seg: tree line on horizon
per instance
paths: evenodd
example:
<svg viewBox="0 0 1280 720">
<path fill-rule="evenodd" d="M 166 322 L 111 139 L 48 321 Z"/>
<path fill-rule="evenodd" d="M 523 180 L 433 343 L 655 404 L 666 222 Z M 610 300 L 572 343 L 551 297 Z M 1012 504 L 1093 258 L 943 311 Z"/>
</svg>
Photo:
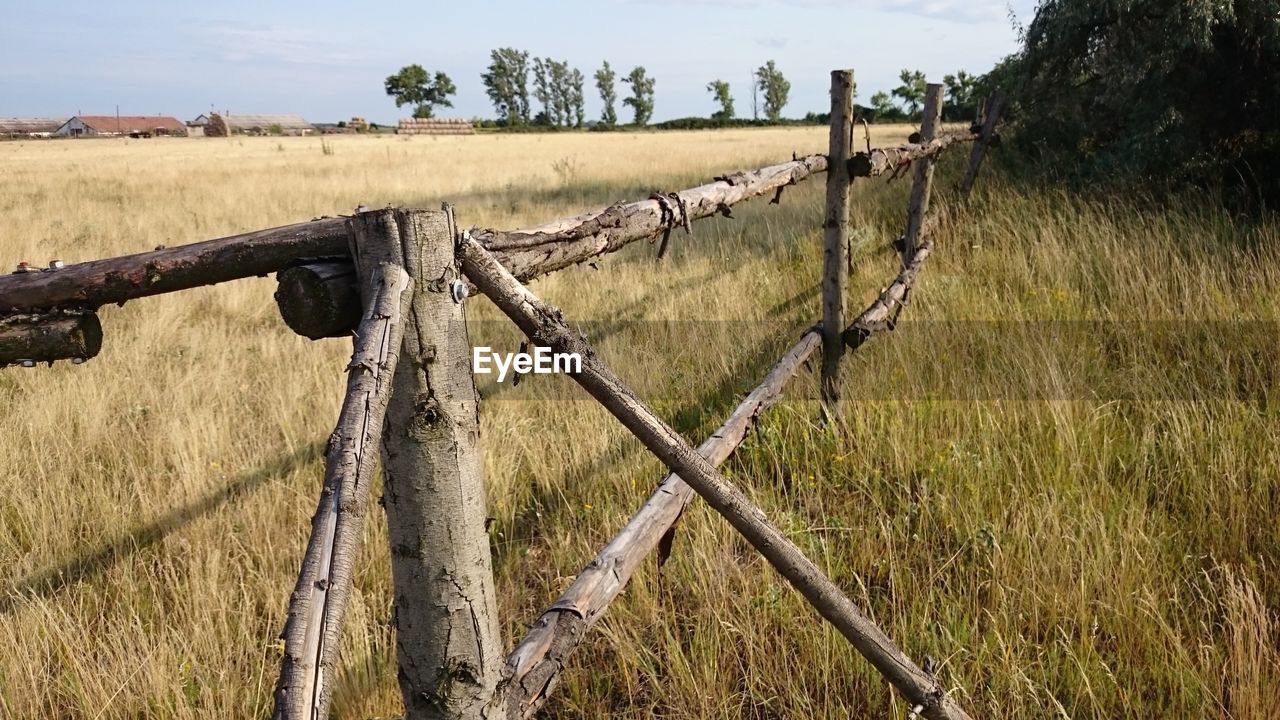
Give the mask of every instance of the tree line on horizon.
<svg viewBox="0 0 1280 720">
<path fill-rule="evenodd" d="M 621 79 L 607 60 L 592 74 L 595 88 L 602 102 L 601 116 L 593 123 L 587 122 L 585 108 L 586 75 L 566 61 L 533 56 L 527 51 L 507 47 L 491 50 L 490 63 L 480 78 L 496 114 L 498 127 L 582 128 L 589 125 L 606 128 L 619 126 L 617 82 L 626 86 L 629 94 L 620 103 L 631 110 L 631 124 L 640 128 L 648 125 L 653 113 L 656 82 L 643 65 L 634 67 Z M 450 98 L 457 90 L 450 76 L 441 72 L 431 73 L 415 63 L 388 77 L 383 85 L 387 94 L 395 98 L 397 107 L 411 105 L 416 118 L 432 118 L 437 107 L 453 107 Z M 908 121 L 917 118 L 923 105 L 926 84 L 924 72 L 905 70 L 900 75 L 901 85 L 890 93 L 876 92 L 869 107 L 859 107 L 859 114 L 869 120 Z M 782 123 L 782 112 L 788 103 L 791 85 L 772 59 L 753 72 L 751 121 L 758 122 L 761 109 L 766 123 Z M 948 119 L 962 119 L 973 115 L 979 78 L 961 71 L 944 79 L 950 104 Z M 730 83 L 717 77 L 705 86 L 716 107 L 708 119 L 714 124 L 727 124 L 739 120 Z M 824 116 L 810 112 L 805 120 L 818 121 Z"/>
</svg>

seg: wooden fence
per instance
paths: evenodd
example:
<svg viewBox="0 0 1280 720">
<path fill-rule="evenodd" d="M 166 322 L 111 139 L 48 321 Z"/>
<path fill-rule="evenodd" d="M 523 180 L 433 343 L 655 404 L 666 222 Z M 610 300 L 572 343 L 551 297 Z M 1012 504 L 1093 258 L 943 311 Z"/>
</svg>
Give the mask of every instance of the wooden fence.
<svg viewBox="0 0 1280 720">
<path fill-rule="evenodd" d="M 975 140 L 960 194 L 968 195 L 995 131 L 1001 99 L 992 97 L 988 116 L 975 133 L 938 134 L 943 88 L 929 85 L 920 137 L 901 147 L 855 151 L 852 71 L 834 71 L 831 88 L 831 128 L 828 153 L 716 178 L 712 183 L 514 231 L 458 230 L 452 210 L 379 210 L 64 267 L 27 268 L 0 278 L 0 365 L 90 359 L 99 352 L 103 337 L 95 312 L 101 305 L 273 272 L 278 273 L 277 305 L 288 326 L 309 338 L 355 336 L 346 395 L 326 452 L 325 480 L 284 628 L 285 652 L 276 693 L 275 718 L 326 718 L 351 576 L 379 449 L 383 459 L 391 549 L 400 682 L 408 718 L 528 718 L 546 701 L 572 653 L 697 493 L 751 543 L 911 704 L 910 714 L 950 720 L 969 717 L 931 672 L 918 666 L 718 469 L 808 360 L 820 352 L 824 416 L 832 417 L 839 400 L 837 377 L 842 356 L 895 324 L 933 247 L 930 237 L 946 216 L 932 205 L 933 163 L 943 148 Z M 695 449 L 627 387 L 566 323 L 560 310 L 535 296 L 522 282 L 617 250 L 637 240 L 661 237 L 660 257 L 674 232 L 690 233 L 693 220 L 730 213 L 738 202 L 771 193 L 777 204 L 785 188 L 825 171 L 827 184 L 820 322 L 792 347 L 713 435 Z M 491 299 L 536 345 L 582 357 L 582 369 L 570 375 L 668 466 L 671 475 L 503 659 L 487 537 L 479 427 L 464 306 L 476 290 Z M 847 318 L 849 186 L 855 178 L 903 173 L 910 166 L 914 176 L 904 234 L 896 244 L 902 255 L 902 270 L 859 316 Z"/>
</svg>

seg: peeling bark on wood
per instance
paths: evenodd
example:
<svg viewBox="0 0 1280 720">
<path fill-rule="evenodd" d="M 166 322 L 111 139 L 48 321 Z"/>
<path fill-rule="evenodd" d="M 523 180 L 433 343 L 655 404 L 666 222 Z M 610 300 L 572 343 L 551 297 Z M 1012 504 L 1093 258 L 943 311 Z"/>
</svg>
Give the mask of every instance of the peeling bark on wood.
<svg viewBox="0 0 1280 720">
<path fill-rule="evenodd" d="M 353 234 L 361 239 L 355 253 L 367 302 L 349 369 L 347 391 L 337 425 L 327 447 L 325 480 L 299 578 L 291 598 L 284 632 L 285 650 L 276 696 L 274 717 L 283 720 L 323 720 L 328 714 L 338 644 L 377 457 L 376 450 L 396 370 L 412 283 L 401 264 L 398 236 L 379 222 L 383 214 L 367 213 L 351 218 Z"/>
<path fill-rule="evenodd" d="M 985 155 L 985 151 L 993 137 L 1005 99 L 1003 93 L 997 90 L 988 101 L 986 116 L 981 129 L 981 133 L 971 152 L 969 165 L 960 187 L 960 192 L 963 197 L 967 197 L 971 192 L 976 180 Z"/>
<path fill-rule="evenodd" d="M 327 218 L 319 220 L 132 255 L 72 264 L 56 270 L 0 275 L 0 315 L 22 313 L 58 307 L 91 309 L 138 298 L 276 272 L 305 257 L 344 256 L 348 254 L 345 218 Z"/>
<path fill-rule="evenodd" d="M 843 342 L 852 350 L 856 350 L 875 333 L 886 330 L 892 330 L 898 314 L 905 305 L 910 292 L 925 261 L 932 251 L 932 242 L 926 239 L 918 248 L 897 277 L 857 319 L 842 333 Z M 936 222 L 931 223 L 926 221 L 926 230 L 932 229 Z"/>
<path fill-rule="evenodd" d="M 12 364 L 22 364 L 70 359 L 78 362 L 95 357 L 102 347 L 103 331 L 97 315 L 91 312 L 55 312 L 47 314 L 34 314 L 0 317 L 0 367 Z"/>
<path fill-rule="evenodd" d="M 838 70 L 831 73 L 831 101 L 828 168 L 824 227 L 821 326 L 823 341 L 823 356 L 821 378 L 821 394 L 824 418 L 832 418 L 836 414 L 839 397 L 838 385 L 840 360 L 845 349 L 839 337 L 844 323 L 850 269 L 848 265 L 849 211 L 850 182 L 848 164 L 852 149 L 853 97 L 853 71 Z"/>
<path fill-rule="evenodd" d="M 470 345 L 462 304 L 453 301 L 451 284 L 462 280 L 455 256 L 456 229 L 451 209 L 440 211 L 396 211 L 406 269 L 415 282 L 412 303 L 383 436 L 383 463 L 394 591 L 394 617 L 400 685 L 408 719 L 480 720 L 498 682 L 502 656 L 488 533 L 477 396 L 470 360 Z"/>
<path fill-rule="evenodd" d="M 921 239 L 922 225 L 929 208 L 934 172 L 934 157 L 929 157 L 915 163 L 913 182 L 909 203 L 907 225 L 901 255 L 904 263 L 914 255 L 914 251 Z M 944 86 L 940 84 L 927 84 L 920 135 L 923 141 L 927 142 L 933 139 L 941 122 Z"/>
<path fill-rule="evenodd" d="M 660 201 L 649 199 L 643 201 L 621 204 L 586 214 L 557 220 L 535 227 L 513 231 L 471 230 L 471 237 L 481 245 L 493 251 L 503 265 L 517 278 L 524 281 L 609 253 L 638 240 L 656 237 L 665 231 L 683 224 L 679 213 L 664 212 Z M 812 155 L 790 162 L 732 175 L 709 184 L 681 191 L 667 201 L 669 205 L 685 208 L 685 220 L 695 220 L 711 216 L 734 204 L 798 182 L 827 169 L 827 158 L 821 155 Z"/>
<path fill-rule="evenodd" d="M 507 658 L 500 691 L 494 702 L 499 716 L 514 720 L 529 717 L 545 702 L 569 658 L 586 634 L 626 585 L 634 571 L 672 529 L 694 492 L 676 473 L 667 476 L 642 507 L 553 604 L 541 616 Z M 696 451 L 714 467 L 721 466 L 739 446 L 764 410 L 776 403 L 788 382 L 821 345 L 821 334 L 808 332 L 791 348 L 725 421 Z"/>
<path fill-rule="evenodd" d="M 914 705 L 921 705 L 924 716 L 936 720 L 954 720 L 968 717 L 930 675 L 923 672 L 813 563 L 738 489 L 638 398 L 597 358 L 588 344 L 565 325 L 560 310 L 540 300 L 519 283 L 491 254 L 473 240 L 464 239 L 461 246 L 464 273 L 535 342 L 559 352 L 574 352 L 582 356 L 582 371 L 572 377 L 632 432 L 639 440 L 723 516 L 825 617 Z"/>
<path fill-rule="evenodd" d="M 958 143 L 975 141 L 976 136 L 970 133 L 947 133 L 925 142 L 905 145 L 894 148 L 875 149 L 868 153 L 861 152 L 854 155 L 849 162 L 849 173 L 851 177 L 874 177 L 895 170 L 904 164 L 918 159 L 935 156 L 948 147 Z"/>
<path fill-rule="evenodd" d="M 353 263 L 345 261 L 326 261 L 309 263 L 288 268 L 277 273 L 278 287 L 274 296 L 281 316 L 287 326 L 296 333 L 313 340 L 334 337 L 349 337 L 360 321 L 360 297 Z"/>
</svg>

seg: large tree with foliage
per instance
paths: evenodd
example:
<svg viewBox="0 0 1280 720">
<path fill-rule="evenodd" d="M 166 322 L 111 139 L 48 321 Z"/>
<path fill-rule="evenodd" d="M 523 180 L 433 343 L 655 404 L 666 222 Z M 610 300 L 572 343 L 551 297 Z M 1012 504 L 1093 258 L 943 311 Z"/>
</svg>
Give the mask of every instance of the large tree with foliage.
<svg viewBox="0 0 1280 720">
<path fill-rule="evenodd" d="M 607 61 L 604 61 L 602 67 L 594 73 L 595 84 L 600 94 L 603 104 L 601 123 L 607 126 L 617 125 L 617 116 L 615 106 L 617 98 L 615 83 L 616 74 Z"/>
<path fill-rule="evenodd" d="M 758 69 L 755 74 L 757 86 L 763 95 L 765 116 L 771 121 L 775 122 L 780 119 L 782 110 L 787 105 L 790 88 L 790 84 L 776 66 L 775 60 L 769 60 L 766 64 Z"/>
<path fill-rule="evenodd" d="M 542 106 L 542 110 L 535 119 L 536 124 L 548 125 L 553 123 L 552 107 L 553 95 L 547 63 L 544 59 L 535 57 L 532 62 L 533 82 L 533 98 Z"/>
<path fill-rule="evenodd" d="M 1016 146 L 1035 150 L 1046 167 L 1072 167 L 1090 179 L 1118 177 L 1148 184 L 1222 185 L 1234 191 L 1227 197 L 1256 207 L 1259 200 L 1280 201 L 1280 0 L 1043 0 L 1026 31 L 1023 51 L 1000 67 L 996 76 L 1008 85 L 1020 120 Z"/>
<path fill-rule="evenodd" d="M 433 78 L 421 65 L 413 64 L 403 68 L 397 73 L 386 78 L 384 86 L 387 95 L 394 97 L 397 108 L 408 104 L 414 106 L 414 118 L 433 118 L 435 106 L 452 107 L 449 97 L 456 94 L 456 88 L 450 78 L 444 72 L 436 72 Z"/>
<path fill-rule="evenodd" d="M 927 80 L 923 71 L 902 69 L 899 78 L 901 84 L 891 92 L 893 96 L 901 100 L 904 109 L 908 115 L 913 116 L 920 111 L 927 93 Z"/>
<path fill-rule="evenodd" d="M 643 126 L 647 124 L 652 115 L 654 105 L 655 79 L 647 76 L 646 70 L 642 65 L 634 68 L 622 82 L 630 86 L 632 95 L 623 100 L 624 104 L 632 107 L 634 114 L 634 125 Z"/>
<path fill-rule="evenodd" d="M 509 125 L 523 124 L 529 120 L 528 66 L 529 53 L 511 48 L 501 48 L 490 51 L 491 62 L 482 78 L 488 97 L 493 104 L 496 112 Z"/>
<path fill-rule="evenodd" d="M 585 102 L 584 91 L 585 77 L 579 69 L 573 68 L 569 76 L 570 103 L 575 127 L 579 128 L 583 127 L 585 119 Z"/>
<path fill-rule="evenodd" d="M 731 119 L 735 116 L 734 100 L 730 92 L 730 84 L 726 81 L 716 79 L 707 84 L 707 91 L 712 94 L 720 109 L 714 112 L 711 116 L 713 120 L 726 120 Z"/>
<path fill-rule="evenodd" d="M 978 83 L 978 78 L 961 69 L 958 73 L 945 75 L 943 80 L 946 90 L 946 96 L 947 102 L 944 111 L 944 117 L 949 120 L 958 120 L 969 119 L 974 117 L 979 99 L 976 94 Z"/>
</svg>

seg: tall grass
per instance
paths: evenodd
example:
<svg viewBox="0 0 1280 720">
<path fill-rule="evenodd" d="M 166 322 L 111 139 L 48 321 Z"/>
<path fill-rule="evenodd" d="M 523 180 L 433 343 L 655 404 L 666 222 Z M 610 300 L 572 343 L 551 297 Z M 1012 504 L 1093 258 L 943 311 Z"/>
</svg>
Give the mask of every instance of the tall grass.
<svg viewBox="0 0 1280 720">
<path fill-rule="evenodd" d="M 915 657 L 938 657 L 941 678 L 977 717 L 1270 717 L 1280 705 L 1280 527 L 1272 515 L 1280 495 L 1280 427 L 1275 380 L 1280 248 L 1274 224 L 1243 231 L 1196 201 L 1174 211 L 1052 192 L 1031 196 L 985 177 L 969 210 L 945 230 L 898 329 L 846 359 L 843 412 L 836 426 L 818 425 L 813 377 L 802 377 L 726 470 Z M 337 416 L 347 344 L 293 337 L 276 317 L 265 279 L 104 308 L 104 355 L 83 366 L 0 371 L 0 474 L 7 489 L 0 506 L 0 716 L 17 718 L 266 717 L 281 647 L 277 638 L 321 478 L 320 444 Z M 646 135 L 495 136 L 419 139 L 337 137 L 328 156 L 314 140 L 0 143 L 0 161 L 17 181 L 0 198 L 0 259 L 67 262 L 380 205 L 456 202 L 461 223 L 513 227 L 823 149 L 822 129 Z M 550 717 L 904 717 L 908 708 L 727 525 L 696 502 L 680 521 L 673 556 L 661 570 L 646 565 L 582 647 L 546 711 Z M 537 281 L 534 290 L 565 309 L 617 370 L 694 441 L 713 428 L 796 336 L 816 320 L 822 182 L 789 188 L 779 208 L 758 202 L 678 235 L 661 265 L 648 245 Z M 494 556 L 505 636 L 509 644 L 636 508 L 663 474 L 659 464 L 567 379 L 536 376 L 513 388 L 479 377 Z M 336 688 L 335 716 L 359 719 L 398 713 L 385 524 L 375 513 L 366 532 Z M 906 185 L 860 182 L 855 191 L 857 257 L 851 306 L 862 307 L 897 269 L 887 242 L 902 230 Z M 469 299 L 473 343 L 514 349 L 521 339 L 490 305 Z"/>
</svg>

